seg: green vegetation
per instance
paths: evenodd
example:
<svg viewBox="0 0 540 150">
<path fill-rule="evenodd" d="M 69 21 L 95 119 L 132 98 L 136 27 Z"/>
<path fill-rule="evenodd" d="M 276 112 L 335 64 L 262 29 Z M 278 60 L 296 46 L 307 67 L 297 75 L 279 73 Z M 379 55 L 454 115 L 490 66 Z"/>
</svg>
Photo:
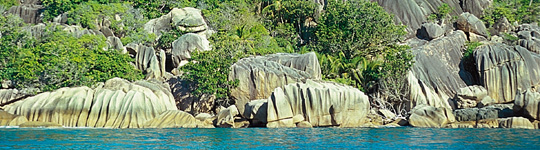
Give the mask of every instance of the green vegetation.
<svg viewBox="0 0 540 150">
<path fill-rule="evenodd" d="M 433 21 L 442 21 L 450 18 L 450 12 L 454 11 L 453 10 L 453 8 L 448 5 L 449 4 L 443 3 L 442 5 L 438 7 L 438 11 L 434 13 L 429 16 L 428 15 L 428 20 Z"/>
<path fill-rule="evenodd" d="M 61 87 L 86 85 L 91 86 L 97 82 L 102 82 L 114 77 L 119 77 L 133 81 L 134 80 L 142 79 L 144 76 L 129 63 L 133 61 L 127 54 L 121 54 L 116 50 L 102 50 L 106 47 L 105 38 L 101 36 L 87 35 L 78 38 L 66 32 L 49 25 L 40 40 L 30 37 L 28 33 L 19 28 L 24 25 L 21 20 L 16 17 L 10 16 L 0 18 L 0 31 L 2 34 L 0 49 L 0 53 L 4 59 L 0 64 L 0 80 L 11 80 L 15 82 L 15 87 L 20 88 L 37 88 L 43 91 L 50 91 Z"/>
<path fill-rule="evenodd" d="M 311 1 L 297 0 L 185 0 L 178 1 L 151 0 L 43 0 L 44 10 L 44 19 L 49 21 L 61 14 L 66 14 L 68 25 L 79 25 L 85 28 L 94 29 L 110 28 L 124 43 L 140 43 L 159 49 L 171 49 L 171 43 L 184 33 L 177 30 L 166 31 L 159 38 L 143 30 L 145 22 L 169 13 L 173 8 L 194 7 L 201 9 L 208 24 L 216 33 L 209 37 L 213 50 L 209 52 L 192 53 L 192 62 L 180 68 L 184 79 L 195 84 L 193 91 L 195 95 L 211 94 L 216 96 L 219 104 L 225 106 L 234 102 L 229 99 L 229 90 L 237 85 L 237 81 L 228 81 L 229 67 L 240 59 L 251 56 L 271 54 L 281 52 L 294 53 L 317 52 L 324 79 L 351 85 L 369 93 L 385 92 L 387 102 L 375 102 L 381 105 L 395 106 L 403 100 L 402 94 L 405 76 L 412 64 L 412 56 L 407 47 L 397 44 L 405 34 L 405 26 L 394 25 L 393 18 L 375 3 L 364 1 L 347 2 L 330 1 L 324 10 L 320 10 L 319 5 Z M 7 21 L 0 22 L 2 35 L 1 56 L 6 59 L 0 63 L 0 80 L 8 79 L 15 81 L 17 87 L 36 87 L 45 91 L 67 86 L 88 85 L 115 77 L 136 80 L 142 78 L 141 72 L 134 69 L 130 64 L 133 60 L 126 55 L 120 54 L 115 50 L 104 51 L 105 38 L 100 36 L 86 35 L 76 38 L 51 26 L 41 39 L 35 38 L 20 28 L 25 25 L 18 19 L 10 19 L 3 17 Z M 435 17 L 442 20 L 452 10 L 448 7 L 441 7 Z"/>
<path fill-rule="evenodd" d="M 476 49 L 478 47 L 482 45 L 482 43 L 478 42 L 470 42 L 466 44 L 466 48 L 464 52 L 463 51 L 463 56 L 461 61 L 464 68 L 467 72 L 471 73 L 472 76 L 477 79 L 479 75 L 478 76 L 478 72 L 476 68 L 476 62 L 474 56 L 474 52 Z"/>
<path fill-rule="evenodd" d="M 492 27 L 500 18 L 507 17 L 508 21 L 512 23 L 516 22 L 521 23 L 527 23 L 538 22 L 540 18 L 539 19 L 540 11 L 540 0 L 495 0 L 493 6 L 485 11 L 485 15 L 481 19 L 486 23 L 487 27 Z"/>
<path fill-rule="evenodd" d="M 0 0 L 0 7 L 4 7 L 4 9 L 8 9 L 12 7 L 12 6 L 16 6 L 20 4 L 19 1 L 20 0 Z"/>
</svg>

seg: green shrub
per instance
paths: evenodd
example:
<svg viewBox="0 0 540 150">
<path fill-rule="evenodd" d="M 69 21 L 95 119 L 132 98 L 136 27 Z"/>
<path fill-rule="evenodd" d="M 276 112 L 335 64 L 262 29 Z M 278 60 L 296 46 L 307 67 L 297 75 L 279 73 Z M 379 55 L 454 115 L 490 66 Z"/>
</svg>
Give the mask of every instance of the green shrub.
<svg viewBox="0 0 540 150">
<path fill-rule="evenodd" d="M 470 42 L 466 44 L 466 48 L 464 52 L 463 51 L 463 56 L 461 60 L 463 66 L 465 71 L 469 72 L 475 79 L 479 78 L 478 72 L 476 68 L 476 62 L 474 56 L 474 52 L 476 49 L 478 47 L 482 45 L 482 43 L 478 42 Z M 468 83 L 471 84 L 477 84 L 475 83 Z"/>
<path fill-rule="evenodd" d="M 8 60 L 2 63 L 4 67 L 0 68 L 1 80 L 5 79 L 14 81 L 17 88 L 37 88 L 46 91 L 54 90 L 63 87 L 87 85 L 85 86 L 91 86 L 98 82 L 103 82 L 114 77 L 118 77 L 130 80 L 138 80 L 143 78 L 142 73 L 135 68 L 130 63 L 134 61 L 126 54 L 121 54 L 115 50 L 103 50 L 106 45 L 106 40 L 103 36 L 89 35 L 84 35 L 78 38 L 66 32 L 52 26 L 48 26 L 42 38 L 39 43 L 32 43 L 33 40 L 27 40 L 27 46 L 15 45 L 16 38 L 2 34 L 2 42 L 1 54 L 7 56 Z M 11 34 L 23 38 L 25 34 L 19 33 L 22 28 L 7 24 L 2 24 L 2 30 L 7 29 L 12 29 Z M 20 26 L 20 23 L 15 24 Z"/>
<path fill-rule="evenodd" d="M 13 6 L 15 6 L 20 5 L 19 0 L 0 0 L 0 7 L 2 6 L 6 8 L 4 9 L 8 9 L 12 7 Z"/>
<path fill-rule="evenodd" d="M 448 4 L 444 3 L 442 5 L 438 7 L 437 12 L 434 13 L 428 16 L 428 20 L 433 21 L 440 21 L 444 20 L 449 19 L 450 15 L 449 15 L 453 10 L 455 8 L 450 7 Z"/>
</svg>

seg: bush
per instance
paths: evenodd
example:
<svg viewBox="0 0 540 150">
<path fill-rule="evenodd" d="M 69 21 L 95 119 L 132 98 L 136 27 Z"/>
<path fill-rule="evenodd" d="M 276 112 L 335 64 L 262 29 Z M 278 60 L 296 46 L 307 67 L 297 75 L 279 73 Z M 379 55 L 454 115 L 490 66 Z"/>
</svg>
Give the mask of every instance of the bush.
<svg viewBox="0 0 540 150">
<path fill-rule="evenodd" d="M 449 15 L 453 10 L 453 8 L 448 5 L 449 4 L 443 3 L 442 5 L 438 7 L 437 12 L 434 13 L 429 16 L 428 15 L 428 20 L 435 21 L 442 21 L 447 19 L 451 16 Z"/>
<path fill-rule="evenodd" d="M 8 9 L 12 7 L 13 6 L 15 6 L 20 5 L 19 0 L 0 0 L 0 7 L 2 6 L 6 9 Z"/>
<path fill-rule="evenodd" d="M 463 54 L 462 60 L 461 61 L 465 71 L 469 72 L 473 77 L 474 79 L 478 79 L 479 77 L 478 70 L 477 72 L 476 66 L 476 62 L 474 56 L 474 52 L 476 49 L 478 47 L 482 45 L 482 43 L 478 42 L 470 42 L 466 44 L 466 49 Z M 475 83 L 468 83 L 471 84 L 477 84 Z"/>
<path fill-rule="evenodd" d="M 130 63 L 134 61 L 126 54 L 121 54 L 115 50 L 103 50 L 106 45 L 106 40 L 103 36 L 87 35 L 78 38 L 66 32 L 52 26 L 48 26 L 40 43 L 32 43 L 30 39 L 25 44 L 29 46 L 9 45 L 10 43 L 17 43 L 14 37 L 2 35 L 2 39 L 1 43 L 7 43 L 9 44 L 2 44 L 1 54 L 9 56 L 0 71 L 1 76 L 0 80 L 9 80 L 14 81 L 16 88 L 37 88 L 43 91 L 51 91 L 62 87 L 77 86 L 91 86 L 98 82 L 103 82 L 114 77 L 118 77 L 130 80 L 138 80 L 143 78 L 142 73 L 135 68 Z M 2 29 L 12 29 L 12 32 L 19 37 L 24 37 L 19 27 L 2 24 Z"/>
<path fill-rule="evenodd" d="M 536 22 L 540 21 L 539 15 L 540 13 L 540 1 L 536 0 L 532 1 L 528 0 L 513 1 L 509 0 L 495 0 L 493 5 L 485 11 L 485 13 L 482 19 L 486 24 L 488 28 L 492 26 L 500 19 L 506 17 L 509 22 L 528 23 Z"/>
</svg>

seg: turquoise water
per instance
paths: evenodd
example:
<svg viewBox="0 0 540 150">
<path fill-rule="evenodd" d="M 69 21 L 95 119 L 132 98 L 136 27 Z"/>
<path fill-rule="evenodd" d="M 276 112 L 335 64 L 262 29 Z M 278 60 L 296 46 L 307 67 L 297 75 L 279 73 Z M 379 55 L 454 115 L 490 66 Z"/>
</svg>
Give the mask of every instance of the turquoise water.
<svg viewBox="0 0 540 150">
<path fill-rule="evenodd" d="M 294 128 L 276 129 L 258 128 L 236 129 L 219 128 L 215 129 L 98 129 L 76 128 L 53 129 L 37 128 L 0 128 L 0 149 L 122 149 L 130 148 L 143 149 L 275 149 L 356 149 L 360 148 L 371 149 L 540 149 L 540 130 L 510 129 L 434 129 L 403 127 L 401 128 L 320 128 L 306 129 Z"/>
</svg>

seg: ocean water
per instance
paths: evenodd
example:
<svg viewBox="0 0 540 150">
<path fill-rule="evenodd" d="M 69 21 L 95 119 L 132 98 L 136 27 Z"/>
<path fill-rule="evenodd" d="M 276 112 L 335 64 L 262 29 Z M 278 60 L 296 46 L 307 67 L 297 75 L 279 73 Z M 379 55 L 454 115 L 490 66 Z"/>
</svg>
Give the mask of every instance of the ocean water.
<svg viewBox="0 0 540 150">
<path fill-rule="evenodd" d="M 400 127 L 398 128 L 312 128 L 308 129 L 298 128 L 285 128 L 279 129 L 257 128 L 233 129 L 224 128 L 208 129 L 103 129 L 81 128 L 61 128 L 57 129 L 37 128 L 0 128 L 0 149 L 540 149 L 540 130 L 514 129 L 440 129 Z"/>
</svg>

